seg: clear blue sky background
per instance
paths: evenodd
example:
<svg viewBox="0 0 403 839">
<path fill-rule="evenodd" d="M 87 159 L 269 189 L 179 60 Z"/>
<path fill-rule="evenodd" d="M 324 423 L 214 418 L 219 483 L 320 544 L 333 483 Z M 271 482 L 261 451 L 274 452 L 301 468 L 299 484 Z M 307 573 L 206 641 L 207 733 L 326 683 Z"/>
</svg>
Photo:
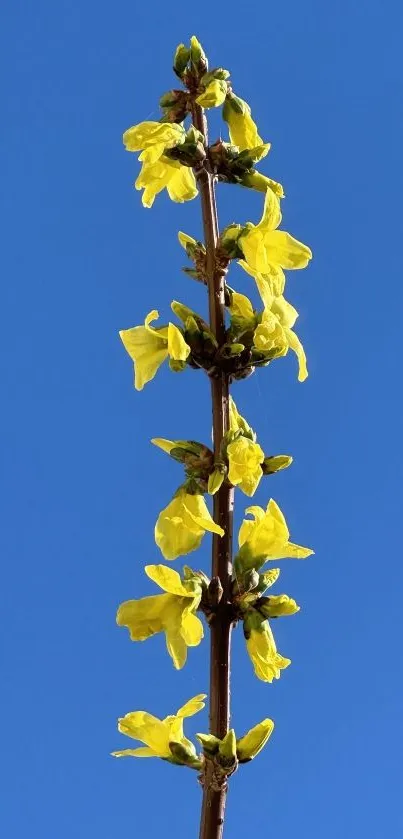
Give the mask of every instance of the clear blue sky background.
<svg viewBox="0 0 403 839">
<path fill-rule="evenodd" d="M 181 469 L 148 443 L 151 436 L 210 438 L 208 383 L 201 373 L 175 376 L 164 369 L 141 395 L 133 390 L 131 364 L 118 340 L 118 330 L 139 323 L 154 306 L 167 318 L 172 297 L 205 311 L 204 291 L 181 273 L 184 257 L 175 237 L 178 229 L 201 235 L 199 202 L 174 206 L 164 195 L 147 211 L 131 185 L 138 171 L 135 157 L 124 152 L 120 133 L 135 122 L 158 117 L 158 96 L 172 86 L 171 57 L 176 44 L 197 32 L 214 64 L 231 68 L 235 90 L 251 103 L 263 137 L 273 143 L 263 170 L 285 184 L 284 227 L 313 247 L 315 259 L 308 271 L 288 275 L 288 298 L 300 310 L 299 331 L 309 357 L 310 379 L 299 385 L 294 357 L 281 360 L 233 389 L 239 407 L 258 431 L 266 451 L 294 454 L 292 470 L 261 483 L 255 502 L 265 504 L 271 493 L 285 511 L 295 541 L 315 546 L 316 556 L 303 563 L 284 562 L 280 587 L 302 603 L 300 615 L 276 624 L 279 649 L 294 663 L 272 687 L 254 679 L 239 629 L 234 636 L 232 721 L 239 733 L 267 715 L 277 721 L 270 747 L 232 780 L 226 836 L 237 838 L 252 830 L 260 835 L 325 839 L 398 835 L 402 828 L 401 787 L 401 587 L 401 337 L 402 66 L 399 57 L 402 15 L 399 2 L 297 2 L 185 6 L 153 4 L 13 0 L 3 4 L 1 42 L 2 76 L 2 355 L 3 495 L 1 615 L 4 659 L 2 696 L 3 832 L 11 838 L 108 839 L 121 835 L 196 837 L 200 796 L 195 775 L 155 761 L 113 761 L 108 752 L 125 744 L 116 730 L 116 717 L 142 707 L 162 716 L 207 687 L 207 643 L 190 652 L 188 667 L 176 674 L 159 638 L 135 646 L 114 622 L 119 601 L 153 592 L 141 566 L 161 560 L 152 536 L 155 518 L 181 480 Z M 224 185 L 219 190 L 220 222 L 258 220 L 263 197 Z M 252 282 L 235 267 L 230 280 L 247 294 Z M 208 538 L 191 564 L 208 569 Z M 207 714 L 189 722 L 189 731 L 206 730 Z M 237 521 L 247 500 L 238 496 Z"/>
</svg>

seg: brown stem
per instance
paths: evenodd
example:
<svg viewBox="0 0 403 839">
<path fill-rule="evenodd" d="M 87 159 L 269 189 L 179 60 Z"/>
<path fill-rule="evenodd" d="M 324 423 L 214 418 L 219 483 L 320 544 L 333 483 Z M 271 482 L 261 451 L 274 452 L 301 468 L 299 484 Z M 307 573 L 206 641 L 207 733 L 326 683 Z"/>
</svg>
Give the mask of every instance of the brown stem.
<svg viewBox="0 0 403 839">
<path fill-rule="evenodd" d="M 232 565 L 232 536 L 233 490 L 224 483 L 214 497 L 214 519 L 225 531 L 224 537 L 213 534 L 212 559 L 212 577 L 219 577 L 223 590 L 223 595 L 211 626 L 210 669 L 210 733 L 220 738 L 224 737 L 229 728 L 230 675 L 231 610 L 229 606 Z M 218 236 L 217 211 L 213 176 L 203 167 L 197 173 L 200 192 L 206 252 L 206 268 L 208 287 L 210 324 L 219 344 L 225 343 L 225 307 L 224 302 L 225 272 L 216 262 L 216 247 Z M 222 839 L 227 787 L 226 779 L 216 780 L 213 762 L 207 760 L 203 782 L 203 798 L 200 831 L 200 839 Z M 214 447 L 215 456 L 219 459 L 222 439 L 229 427 L 229 375 L 222 373 L 211 379 Z M 204 136 L 206 147 L 208 143 L 207 124 L 202 107 L 194 103 L 192 109 L 193 124 Z"/>
</svg>

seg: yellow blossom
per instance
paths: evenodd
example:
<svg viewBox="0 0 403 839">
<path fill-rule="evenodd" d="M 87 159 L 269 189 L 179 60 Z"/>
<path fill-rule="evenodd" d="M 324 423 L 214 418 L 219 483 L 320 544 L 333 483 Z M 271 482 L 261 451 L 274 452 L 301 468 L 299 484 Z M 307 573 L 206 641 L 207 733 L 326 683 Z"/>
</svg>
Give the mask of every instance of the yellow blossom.
<svg viewBox="0 0 403 839">
<path fill-rule="evenodd" d="M 154 121 L 145 121 L 130 128 L 123 133 L 123 140 L 126 150 L 133 152 L 141 151 L 139 158 L 143 163 L 153 164 L 163 155 L 164 151 L 183 143 L 185 139 L 186 132 L 183 126 L 175 123 L 162 123 Z"/>
<path fill-rule="evenodd" d="M 253 495 L 263 474 L 261 466 L 265 456 L 263 451 L 256 441 L 256 435 L 243 417 L 239 414 L 234 400 L 230 396 L 229 405 L 229 415 L 230 433 L 237 436 L 227 446 L 227 455 L 229 467 L 228 479 L 234 486 L 238 486 L 248 497 Z"/>
<path fill-rule="evenodd" d="M 167 716 L 163 721 L 145 711 L 137 711 L 129 713 L 118 720 L 118 731 L 133 739 L 139 741 L 146 745 L 138 748 L 120 750 L 112 753 L 116 757 L 158 757 L 174 763 L 187 763 L 196 765 L 198 763 L 195 746 L 184 736 L 183 727 L 183 719 L 194 715 L 204 707 L 205 694 L 199 694 L 190 700 L 173 715 Z M 175 756 L 179 752 L 184 754 L 184 759 L 180 760 Z"/>
<path fill-rule="evenodd" d="M 190 352 L 190 348 L 185 341 L 178 327 L 171 323 L 166 326 L 158 328 L 151 327 L 150 323 L 159 317 L 158 311 L 152 310 L 145 319 L 144 326 L 139 326 L 120 331 L 119 334 L 126 350 L 134 362 L 135 374 L 135 386 L 136 390 L 142 390 L 145 384 L 153 379 L 158 369 L 168 356 L 175 361 L 185 362 Z"/>
<path fill-rule="evenodd" d="M 271 189 L 278 198 L 284 198 L 284 190 L 282 184 L 279 183 L 255 170 L 244 175 L 241 182 L 243 186 L 254 189 L 260 192 L 266 193 L 267 189 Z"/>
<path fill-rule="evenodd" d="M 263 451 L 259 445 L 246 437 L 240 436 L 227 446 L 227 453 L 229 465 L 228 479 L 234 486 L 238 486 L 247 496 L 252 496 L 256 490 L 263 473 L 261 466 L 265 456 Z"/>
<path fill-rule="evenodd" d="M 247 507 L 246 513 L 252 516 L 252 519 L 244 519 L 239 532 L 239 543 L 240 551 L 238 555 L 240 563 L 244 569 L 251 567 L 258 567 L 257 562 L 260 566 L 267 560 L 271 560 L 290 557 L 303 559 L 314 553 L 311 549 L 289 542 L 289 532 L 285 518 L 275 501 L 271 498 L 265 510 L 258 506 Z"/>
<path fill-rule="evenodd" d="M 305 381 L 308 375 L 306 356 L 302 345 L 298 337 L 292 328 L 298 316 L 297 310 L 281 296 L 272 300 L 270 309 L 265 309 L 260 323 L 254 331 L 254 347 L 264 352 L 275 350 L 277 357 L 286 355 L 289 349 L 293 350 L 297 356 L 299 368 L 298 381 Z"/>
<path fill-rule="evenodd" d="M 119 626 L 127 626 L 132 641 L 142 641 L 160 632 L 165 632 L 167 649 L 176 669 L 182 669 L 187 658 L 187 647 L 199 645 L 203 637 L 203 625 L 195 613 L 199 605 L 202 593 L 200 580 L 196 577 L 190 580 L 182 581 L 179 574 L 172 569 L 162 565 L 152 565 L 144 567 L 146 574 L 167 593 L 135 600 L 126 601 L 119 606 L 116 619 Z"/>
<path fill-rule="evenodd" d="M 264 599 L 263 613 L 269 618 L 276 618 L 286 616 L 290 616 L 297 613 L 300 609 L 295 600 L 287 595 L 284 594 L 280 595 L 271 595 Z"/>
<path fill-rule="evenodd" d="M 236 404 L 231 395 L 229 398 L 229 423 L 231 432 L 235 433 L 240 431 L 244 434 L 248 434 L 251 438 L 255 438 L 254 433 L 244 417 L 239 414 Z"/>
<path fill-rule="evenodd" d="M 266 718 L 252 728 L 241 738 L 237 740 L 237 756 L 240 763 L 248 762 L 258 755 L 272 734 L 274 727 L 274 722 L 270 719 Z"/>
<path fill-rule="evenodd" d="M 213 79 L 209 83 L 203 93 L 202 93 L 196 98 L 196 102 L 204 108 L 210 108 L 222 105 L 226 97 L 228 88 L 226 81 L 222 80 Z"/>
<path fill-rule="evenodd" d="M 267 274 L 279 268 L 286 269 L 297 269 L 304 268 L 312 257 L 312 253 L 310 249 L 286 232 L 277 230 L 282 218 L 279 200 L 270 188 L 266 193 L 264 209 L 261 221 L 256 226 L 250 223 L 245 227 L 238 240 L 238 244 L 242 251 L 248 264 L 252 271 Z"/>
<path fill-rule="evenodd" d="M 208 531 L 223 536 L 225 532 L 212 519 L 203 496 L 199 494 L 193 495 L 188 493 L 181 489 L 159 516 L 155 528 L 155 540 L 165 559 L 172 560 L 179 556 L 187 554 L 197 549 L 200 545 L 205 532 Z"/>
<path fill-rule="evenodd" d="M 257 127 L 251 116 L 251 110 L 249 105 L 243 100 L 238 97 L 227 97 L 223 110 L 223 118 L 228 124 L 230 139 L 232 144 L 238 147 L 240 151 L 247 149 L 252 149 L 264 144 L 258 133 Z"/>
<path fill-rule="evenodd" d="M 164 155 L 152 163 L 145 161 L 135 183 L 135 188 L 139 190 L 144 189 L 142 200 L 143 205 L 148 208 L 153 205 L 156 195 L 166 187 L 170 199 L 175 202 L 180 203 L 191 200 L 198 194 L 195 177 L 191 168 L 183 165 L 179 161 L 170 159 Z"/>
<path fill-rule="evenodd" d="M 279 266 L 269 265 L 267 273 L 262 273 L 252 269 L 245 260 L 239 260 L 238 264 L 251 276 L 254 278 L 260 294 L 264 302 L 265 307 L 270 308 L 272 298 L 283 294 L 285 286 L 285 275 L 283 269 Z"/>
<path fill-rule="evenodd" d="M 247 651 L 252 662 L 256 676 L 261 680 L 265 682 L 271 682 L 275 679 L 279 679 L 281 670 L 287 668 L 291 662 L 289 658 L 285 658 L 278 653 L 273 634 L 268 621 L 265 620 L 249 628 L 247 621 L 244 622 L 244 627 Z"/>
</svg>

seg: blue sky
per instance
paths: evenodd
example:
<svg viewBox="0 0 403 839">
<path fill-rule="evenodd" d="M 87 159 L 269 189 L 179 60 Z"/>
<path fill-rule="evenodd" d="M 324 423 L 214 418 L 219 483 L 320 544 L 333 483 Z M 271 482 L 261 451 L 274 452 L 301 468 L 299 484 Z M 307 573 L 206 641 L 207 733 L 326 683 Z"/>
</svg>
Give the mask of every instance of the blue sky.
<svg viewBox="0 0 403 839">
<path fill-rule="evenodd" d="M 108 752 L 124 745 L 115 718 L 143 707 L 163 717 L 207 686 L 207 643 L 191 651 L 186 669 L 174 672 L 160 637 L 136 646 L 114 622 L 118 602 L 153 591 L 141 568 L 161 559 L 152 537 L 155 518 L 181 481 L 181 469 L 147 442 L 153 436 L 210 440 L 209 383 L 191 370 L 178 377 L 163 369 L 141 395 L 133 391 L 131 364 L 119 342 L 117 330 L 137 324 L 154 307 L 167 319 L 173 297 L 205 312 L 205 295 L 180 270 L 185 261 L 176 239 L 178 229 L 200 236 L 200 204 L 173 205 L 164 195 L 147 211 L 131 185 L 137 173 L 136 159 L 122 150 L 121 131 L 142 119 L 158 119 L 157 98 L 174 84 L 170 60 L 176 44 L 197 33 L 213 64 L 230 68 L 235 90 L 250 102 L 262 136 L 273 143 L 263 171 L 285 184 L 284 228 L 312 246 L 315 258 L 307 271 L 289 273 L 287 296 L 300 312 L 298 330 L 308 354 L 310 379 L 299 385 L 294 357 L 289 356 L 234 387 L 234 397 L 268 453 L 290 452 L 296 461 L 291 469 L 260 484 L 255 503 L 265 504 L 271 494 L 285 511 L 294 541 L 315 546 L 316 555 L 303 563 L 284 561 L 277 592 L 286 591 L 303 605 L 299 615 L 275 625 L 279 650 L 294 662 L 271 687 L 255 680 L 238 628 L 234 637 L 232 706 L 234 726 L 240 733 L 267 715 L 277 722 L 272 741 L 261 756 L 232 779 L 226 836 L 239 837 L 252 828 L 260 834 L 332 839 L 397 835 L 401 824 L 401 553 L 398 528 L 401 512 L 401 340 L 402 290 L 400 265 L 402 170 L 402 68 L 399 53 L 402 13 L 398 2 L 261 2 L 186 9 L 117 0 L 113 3 L 5 2 L 0 51 L 5 81 L 2 92 L 2 274 L 3 511 L 1 607 L 4 687 L 2 693 L 3 830 L 10 838 L 109 839 L 129 830 L 154 839 L 163 833 L 181 839 L 197 835 L 200 795 L 194 775 L 156 761 L 113 761 Z M 263 197 L 223 184 L 218 195 L 220 222 L 258 220 Z M 248 295 L 250 280 L 235 267 L 230 282 Z M 208 570 L 209 546 L 207 537 L 192 564 Z M 206 730 L 206 715 L 189 722 L 188 731 Z M 239 523 L 247 499 L 239 494 L 236 517 Z"/>
</svg>

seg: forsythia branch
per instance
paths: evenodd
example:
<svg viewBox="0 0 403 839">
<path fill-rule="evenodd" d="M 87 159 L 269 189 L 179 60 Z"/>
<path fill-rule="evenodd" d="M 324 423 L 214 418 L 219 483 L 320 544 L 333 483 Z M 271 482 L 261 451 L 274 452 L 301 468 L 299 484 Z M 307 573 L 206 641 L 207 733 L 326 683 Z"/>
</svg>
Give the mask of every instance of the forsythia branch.
<svg viewBox="0 0 403 839">
<path fill-rule="evenodd" d="M 261 139 L 247 103 L 234 93 L 229 71 L 220 67 L 209 70 L 207 57 L 194 35 L 189 46 L 180 43 L 174 58 L 174 71 L 184 87 L 166 92 L 160 99 L 161 121 L 147 121 L 129 128 L 122 137 L 127 151 L 140 152 L 141 171 L 135 183 L 145 207 L 151 207 L 157 195 L 165 188 L 171 200 L 182 203 L 200 195 L 204 243 L 181 231 L 178 238 L 194 266 L 184 271 L 208 288 L 209 323 L 183 303 L 173 300 L 170 308 L 181 322 L 152 326 L 160 314 L 153 309 L 141 325 L 121 330 L 120 337 L 134 364 L 134 386 L 139 391 L 152 380 L 165 360 L 173 372 L 204 369 L 211 383 L 213 450 L 199 441 L 153 438 L 152 442 L 184 468 L 185 479 L 156 520 L 154 539 L 165 560 L 172 561 L 198 549 L 206 532 L 212 534 L 211 576 L 185 565 L 182 574 L 165 565 L 146 565 L 145 573 L 164 593 L 126 601 L 117 608 L 117 624 L 126 627 L 133 642 L 164 632 L 168 653 L 176 670 L 185 666 L 189 648 L 201 644 L 205 633 L 198 611 L 206 620 L 210 636 L 210 732 L 197 734 L 202 752 L 183 734 L 183 720 L 202 710 L 206 694 L 199 694 L 162 720 L 144 711 L 133 711 L 118 719 L 119 732 L 144 745 L 112 752 L 115 757 L 157 757 L 172 764 L 197 770 L 203 790 L 200 839 L 222 839 L 228 777 L 259 753 L 273 732 L 274 722 L 265 718 L 239 739 L 230 724 L 230 662 L 232 626 L 241 621 L 248 654 L 258 679 L 271 684 L 291 662 L 277 651 L 271 621 L 299 612 L 297 601 L 285 594 L 266 595 L 267 590 L 278 581 L 279 568 L 265 568 L 268 561 L 289 557 L 304 560 L 313 550 L 292 542 L 284 515 L 272 498 L 265 508 L 254 505 L 248 508 L 238 535 L 238 551 L 233 559 L 232 538 L 235 488 L 252 498 L 262 479 L 290 466 L 291 455 L 266 455 L 248 421 L 240 414 L 230 394 L 230 382 L 248 376 L 293 351 L 298 359 L 298 381 L 304 381 L 308 374 L 305 350 L 293 329 L 298 313 L 285 298 L 285 270 L 304 269 L 312 256 L 310 248 L 279 228 L 282 218 L 280 202 L 284 197 L 283 186 L 255 169 L 271 147 Z M 219 232 L 215 190 L 216 183 L 233 184 L 264 193 L 263 215 L 259 223 L 231 224 Z M 263 307 L 256 309 L 250 299 L 227 284 L 227 270 L 234 259 L 254 282 Z M 209 142 L 205 109 L 222 106 L 222 116 L 228 127 L 229 141 Z M 213 516 L 209 511 L 204 495 L 213 495 Z"/>
</svg>

